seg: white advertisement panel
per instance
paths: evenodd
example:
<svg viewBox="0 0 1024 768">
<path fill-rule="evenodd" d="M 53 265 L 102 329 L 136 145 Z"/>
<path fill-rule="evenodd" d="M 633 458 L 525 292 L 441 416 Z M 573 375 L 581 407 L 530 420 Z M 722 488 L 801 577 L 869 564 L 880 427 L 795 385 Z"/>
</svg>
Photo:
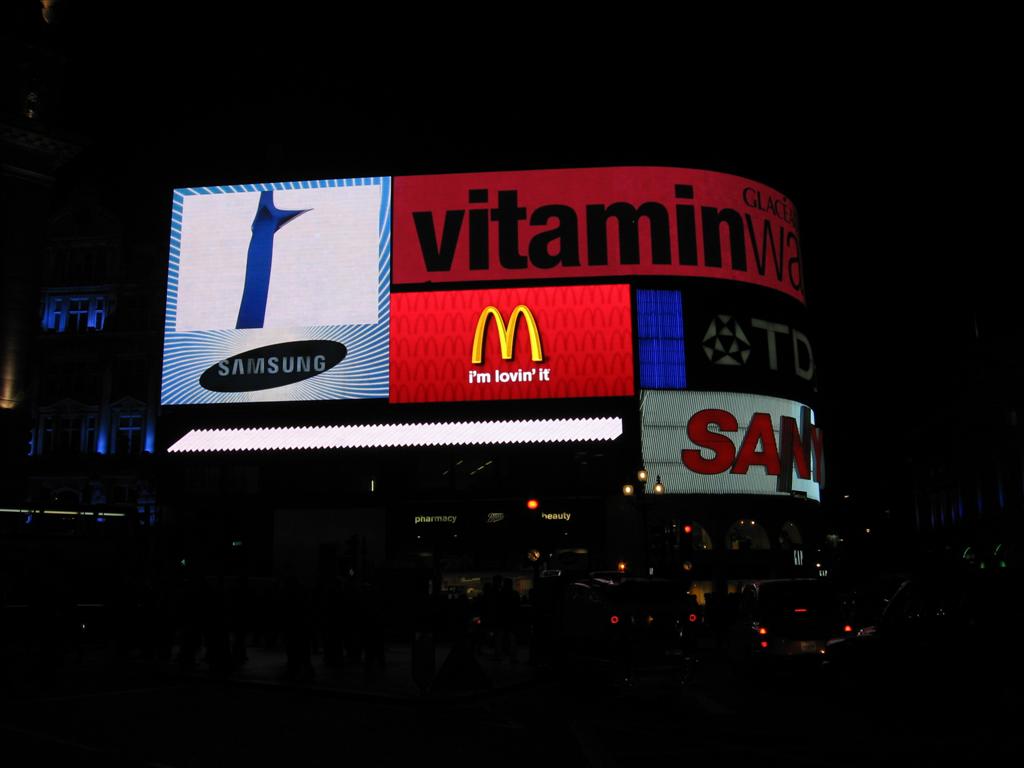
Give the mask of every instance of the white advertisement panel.
<svg viewBox="0 0 1024 768">
<path fill-rule="evenodd" d="M 642 447 L 644 464 L 652 477 L 660 477 L 668 494 L 734 494 L 799 496 L 819 501 L 825 477 L 825 467 L 822 434 L 811 408 L 796 401 L 767 396 L 722 392 L 643 390 L 641 399 L 642 421 Z"/>
<path fill-rule="evenodd" d="M 390 295 L 390 178 L 367 178 L 195 188 L 174 190 L 161 403 L 173 404 L 366 398 L 388 396 L 388 334 Z"/>
</svg>

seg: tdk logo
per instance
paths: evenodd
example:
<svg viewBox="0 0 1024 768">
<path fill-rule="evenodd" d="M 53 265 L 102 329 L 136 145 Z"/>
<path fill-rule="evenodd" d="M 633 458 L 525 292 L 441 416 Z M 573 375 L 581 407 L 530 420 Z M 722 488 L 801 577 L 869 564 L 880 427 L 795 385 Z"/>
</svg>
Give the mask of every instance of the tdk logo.
<svg viewBox="0 0 1024 768">
<path fill-rule="evenodd" d="M 703 348 L 708 360 L 717 365 L 741 365 L 746 363 L 750 353 L 750 343 L 741 326 L 730 315 L 718 315 L 710 324 L 703 339 Z"/>
<path fill-rule="evenodd" d="M 738 320 L 728 314 L 721 314 L 712 319 L 702 339 L 702 346 L 706 357 L 712 364 L 724 366 L 742 366 L 747 364 L 753 349 L 765 349 L 768 369 L 780 372 L 780 364 L 784 363 L 787 369 L 791 364 L 794 375 L 811 382 L 814 377 L 815 367 L 811 345 L 807 336 L 800 331 L 788 325 L 757 318 L 750 318 L 749 327 L 758 333 L 752 333 L 754 341 Z"/>
</svg>

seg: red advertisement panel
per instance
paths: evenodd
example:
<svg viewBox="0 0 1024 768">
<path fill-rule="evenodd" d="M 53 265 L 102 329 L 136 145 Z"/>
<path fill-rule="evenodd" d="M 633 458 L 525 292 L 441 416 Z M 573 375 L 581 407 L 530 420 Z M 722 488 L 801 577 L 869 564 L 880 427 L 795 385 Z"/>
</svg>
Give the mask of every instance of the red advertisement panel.
<svg viewBox="0 0 1024 768">
<path fill-rule="evenodd" d="M 624 396 L 633 394 L 630 294 L 626 285 L 581 286 L 495 289 L 391 294 L 391 402 L 426 402 Z"/>
<path fill-rule="evenodd" d="M 396 285 L 494 280 L 544 280 L 602 276 L 661 275 L 705 277 L 735 280 L 772 288 L 804 301 L 804 290 L 796 209 L 784 195 L 764 185 L 732 175 L 705 171 L 656 167 L 621 167 L 613 168 L 533 171 L 402 177 L 394 178 L 393 277 Z"/>
</svg>

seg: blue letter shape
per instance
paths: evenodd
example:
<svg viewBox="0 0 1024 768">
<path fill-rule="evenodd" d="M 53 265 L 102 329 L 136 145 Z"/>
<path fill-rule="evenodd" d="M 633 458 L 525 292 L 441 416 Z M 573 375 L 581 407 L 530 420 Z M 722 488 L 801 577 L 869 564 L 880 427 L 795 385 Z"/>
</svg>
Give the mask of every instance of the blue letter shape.
<svg viewBox="0 0 1024 768">
<path fill-rule="evenodd" d="M 274 236 L 276 232 L 291 220 L 310 209 L 291 211 L 280 210 L 275 207 L 273 199 L 273 191 L 261 191 L 259 204 L 252 225 L 252 235 L 248 250 L 246 272 L 241 303 L 235 328 L 263 328 L 270 280 Z"/>
</svg>

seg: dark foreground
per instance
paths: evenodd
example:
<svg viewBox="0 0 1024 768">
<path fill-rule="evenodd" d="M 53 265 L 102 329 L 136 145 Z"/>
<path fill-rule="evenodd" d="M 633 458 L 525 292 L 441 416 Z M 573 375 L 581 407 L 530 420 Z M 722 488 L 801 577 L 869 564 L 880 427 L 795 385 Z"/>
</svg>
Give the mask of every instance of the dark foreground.
<svg viewBox="0 0 1024 768">
<path fill-rule="evenodd" d="M 587 674 L 557 675 L 529 664 L 477 654 L 479 676 L 463 673 L 423 695 L 412 679 L 410 648 L 391 647 L 384 669 L 327 670 L 317 658 L 311 679 L 288 678 L 283 654 L 257 653 L 228 676 L 211 674 L 203 663 L 190 668 L 170 662 L 116 661 L 104 656 L 70 661 L 53 671 L 6 667 L 0 717 L 5 767 L 73 761 L 75 766 L 321 766 L 353 762 L 376 765 L 417 763 L 502 766 L 543 765 L 673 765 L 712 759 L 723 765 L 781 764 L 791 766 L 931 765 L 984 764 L 1007 757 L 1015 743 L 1016 683 L 1010 679 L 974 679 L 968 665 L 953 663 L 925 674 L 889 672 L 886 680 L 835 678 L 815 670 L 742 677 L 712 651 L 706 651 L 694 683 L 682 686 L 646 680 L 629 689 L 595 685 Z M 439 648 L 436 656 L 441 667 L 449 649 Z"/>
</svg>

